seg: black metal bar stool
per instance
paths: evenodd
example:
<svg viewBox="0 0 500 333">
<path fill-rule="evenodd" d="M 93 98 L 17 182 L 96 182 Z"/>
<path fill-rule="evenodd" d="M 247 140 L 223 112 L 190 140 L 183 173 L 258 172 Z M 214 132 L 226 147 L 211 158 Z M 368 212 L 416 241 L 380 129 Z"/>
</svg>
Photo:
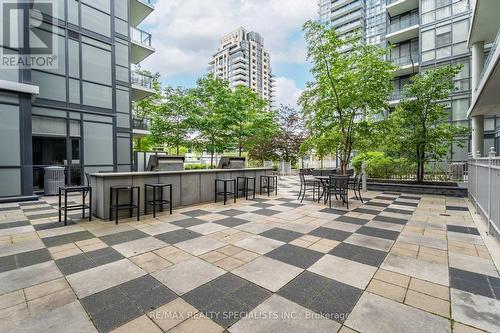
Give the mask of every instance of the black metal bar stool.
<svg viewBox="0 0 500 333">
<path fill-rule="evenodd" d="M 241 191 L 244 195 L 246 200 L 248 200 L 249 192 L 253 193 L 253 199 L 255 199 L 256 189 L 256 178 L 254 177 L 239 176 L 238 178 L 237 176 L 237 196 L 238 198 Z M 243 180 L 243 186 L 241 189 L 240 184 L 240 180 Z M 250 181 L 252 181 L 253 186 L 252 187 L 248 186 L 250 185 Z"/>
<path fill-rule="evenodd" d="M 262 194 L 263 190 L 263 188 L 269 197 L 273 191 L 277 196 L 278 192 L 278 176 L 274 175 L 261 175 L 260 178 L 260 194 Z"/>
<path fill-rule="evenodd" d="M 92 213 L 92 188 L 89 186 L 74 186 L 70 187 L 59 187 L 59 204 L 58 208 L 59 214 L 59 222 L 61 222 L 62 216 L 61 216 L 64 211 L 64 225 L 67 225 L 67 212 L 75 210 L 82 210 L 82 218 L 85 218 L 85 209 L 89 209 L 89 221 L 91 221 Z M 76 204 L 68 205 L 68 193 L 82 193 L 82 204 Z M 86 198 L 89 194 L 89 204 L 86 204 Z M 62 194 L 64 194 L 64 205 L 62 205 Z"/>
<path fill-rule="evenodd" d="M 169 204 L 170 214 L 172 214 L 172 184 L 145 184 L 145 199 L 144 214 L 147 215 L 147 208 L 150 204 L 153 208 L 153 217 L 157 216 L 156 215 L 156 206 L 159 205 L 160 207 L 160 211 L 163 212 L 163 207 L 165 204 Z M 164 190 L 165 186 L 169 188 L 169 200 L 164 200 Z M 152 188 L 152 200 L 148 200 L 148 188 Z M 159 192 L 159 199 L 157 196 L 157 192 Z"/>
<path fill-rule="evenodd" d="M 109 219 L 111 222 L 112 218 L 113 209 L 115 213 L 115 224 L 118 224 L 118 211 L 128 209 L 130 217 L 132 217 L 134 208 L 137 212 L 137 221 L 139 221 L 140 211 L 140 186 L 131 186 L 125 185 L 123 186 L 111 186 L 110 189 Z M 119 197 L 120 192 L 126 192 L 130 195 L 129 202 L 130 203 L 120 204 Z M 136 200 L 137 204 L 134 204 L 134 190 L 137 190 L 137 198 Z M 115 193 L 114 200 L 113 199 L 113 193 Z"/>
<path fill-rule="evenodd" d="M 216 179 L 215 182 L 215 203 L 217 203 L 217 197 L 221 195 L 223 195 L 224 199 L 224 205 L 226 204 L 228 195 L 232 195 L 234 200 L 234 203 L 236 203 L 237 191 L 237 186 L 236 179 L 232 178 L 230 179 Z M 218 183 L 221 183 L 219 182 L 223 182 L 223 191 L 218 191 Z M 233 185 L 232 186 L 232 190 L 230 192 L 228 189 L 228 183 Z"/>
</svg>

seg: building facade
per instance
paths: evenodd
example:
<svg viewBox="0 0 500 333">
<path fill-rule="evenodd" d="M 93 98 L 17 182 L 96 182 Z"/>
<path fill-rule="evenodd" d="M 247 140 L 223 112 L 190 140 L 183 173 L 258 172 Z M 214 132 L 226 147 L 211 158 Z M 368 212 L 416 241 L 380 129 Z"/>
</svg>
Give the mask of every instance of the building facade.
<svg viewBox="0 0 500 333">
<path fill-rule="evenodd" d="M 449 100 L 443 101 L 447 106 L 450 122 L 459 125 L 471 126 L 466 114 L 471 102 L 471 50 L 467 44 L 472 11 L 468 0 L 320 0 L 320 21 L 331 22 L 335 26 L 340 12 L 343 17 L 357 18 L 360 22 L 356 24 L 350 20 L 350 25 L 358 26 L 367 43 L 391 47 L 388 57 L 397 67 L 394 73 L 394 91 L 389 101 L 390 108 L 394 108 L 404 96 L 403 88 L 413 74 L 426 69 L 452 64 L 462 64 L 462 71 L 455 79 L 456 90 L 452 93 Z M 484 117 L 484 147 L 490 146 L 494 142 L 495 128 L 500 125 L 500 121 L 494 117 Z M 466 147 L 452 146 L 450 154 L 453 160 L 466 161 L 468 152 L 472 150 L 472 143 L 470 139 Z"/>
<path fill-rule="evenodd" d="M 212 59 L 209 63 L 208 72 L 229 82 L 230 86 L 233 88 L 239 85 L 244 85 L 249 87 L 270 103 L 271 107 L 274 101 L 274 80 L 270 63 L 270 55 L 267 49 L 264 48 L 264 40 L 262 36 L 255 32 L 250 32 L 241 27 L 236 30 L 228 34 L 220 39 L 220 45 L 218 51 L 214 54 Z"/>
<path fill-rule="evenodd" d="M 28 196 L 43 188 L 44 167 L 51 165 L 65 166 L 66 185 L 79 185 L 85 182 L 84 173 L 104 171 L 130 171 L 132 164 L 132 139 L 134 134 L 131 102 L 146 97 L 153 93 L 151 78 L 133 70 L 134 66 L 153 53 L 154 49 L 151 45 L 151 35 L 136 28 L 154 9 L 149 0 L 59 0 L 38 1 L 34 6 L 25 1 L 1 0 L 4 18 L 11 9 L 18 14 L 11 16 L 11 26 L 18 26 L 21 32 L 9 40 L 1 39 L 0 46 L 3 66 L 4 57 L 37 57 L 37 51 L 33 41 L 38 39 L 54 41 L 51 49 L 57 62 L 56 66 L 46 67 L 35 64 L 0 67 L 0 194 L 0 198 Z M 39 20 L 36 25 L 26 23 L 34 19 Z M 24 16 L 25 20 L 15 20 L 16 16 Z M 6 23 L 1 28 L 6 30 Z"/>
</svg>

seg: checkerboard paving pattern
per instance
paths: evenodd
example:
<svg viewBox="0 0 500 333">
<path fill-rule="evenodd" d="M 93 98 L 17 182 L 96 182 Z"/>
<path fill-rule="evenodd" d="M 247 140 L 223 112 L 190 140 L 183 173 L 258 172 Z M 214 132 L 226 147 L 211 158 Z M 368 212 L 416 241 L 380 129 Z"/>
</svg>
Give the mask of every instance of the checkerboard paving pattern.
<svg viewBox="0 0 500 333">
<path fill-rule="evenodd" d="M 469 211 L 467 201 L 461 198 L 388 192 L 366 192 L 365 204 L 351 197 L 349 210 L 337 201 L 331 208 L 307 198 L 301 203 L 296 200 L 299 187 L 299 177 L 285 177 L 279 180 L 279 196 L 259 196 L 254 200 L 239 199 L 236 204 L 207 204 L 176 209 L 173 214 L 163 213 L 141 217 L 141 221 L 122 219 L 119 225 L 100 220 L 86 221 L 76 212 L 71 213 L 67 227 L 58 222 L 57 197 L 45 197 L 33 202 L 0 204 L 0 332 L 33 331 L 67 332 L 71 330 L 85 332 L 266 332 L 277 331 L 306 332 L 500 332 L 500 275 L 483 240 L 484 235 Z M 72 202 L 79 202 L 79 196 L 70 196 Z"/>
</svg>

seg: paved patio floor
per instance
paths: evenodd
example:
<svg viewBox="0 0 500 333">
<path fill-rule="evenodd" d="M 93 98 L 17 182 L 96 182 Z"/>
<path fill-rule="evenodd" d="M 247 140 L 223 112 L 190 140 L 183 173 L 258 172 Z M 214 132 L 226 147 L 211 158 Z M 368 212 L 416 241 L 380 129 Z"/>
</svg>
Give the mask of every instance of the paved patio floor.
<svg viewBox="0 0 500 333">
<path fill-rule="evenodd" d="M 330 210 L 323 204 L 296 201 L 298 178 L 291 177 L 281 180 L 278 197 L 259 197 L 255 200 L 239 199 L 235 205 L 209 204 L 174 210 L 174 214 L 143 217 L 139 223 L 132 219 L 122 220 L 118 226 L 106 221 L 76 221 L 65 227 L 57 223 L 56 198 L 47 196 L 42 201 L 0 205 L 0 332 L 224 332 L 369 332 L 500 332 L 500 278 L 497 270 L 464 198 L 395 193 L 367 192 L 365 205 L 352 199 L 350 211 L 338 204 Z"/>
</svg>

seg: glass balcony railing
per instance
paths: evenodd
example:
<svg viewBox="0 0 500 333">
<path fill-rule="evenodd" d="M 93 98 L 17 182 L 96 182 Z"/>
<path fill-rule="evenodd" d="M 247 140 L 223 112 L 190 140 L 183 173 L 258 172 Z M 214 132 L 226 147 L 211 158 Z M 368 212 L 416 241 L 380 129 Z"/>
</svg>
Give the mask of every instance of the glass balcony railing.
<svg viewBox="0 0 500 333">
<path fill-rule="evenodd" d="M 397 21 L 393 22 L 388 25 L 388 33 L 391 33 L 402 30 L 415 25 L 419 24 L 419 16 L 418 14 L 414 14 L 402 19 L 398 19 Z"/>
<path fill-rule="evenodd" d="M 395 2 L 399 1 L 401 0 L 386 0 L 386 6 L 387 6 Z"/>
<path fill-rule="evenodd" d="M 402 99 L 406 97 L 406 92 L 403 90 L 396 90 L 392 92 L 390 99 L 392 101 L 398 100 Z"/>
<path fill-rule="evenodd" d="M 146 4 L 151 6 L 153 5 L 152 0 L 137 0 L 139 1 Z"/>
<path fill-rule="evenodd" d="M 410 55 L 397 58 L 390 59 L 391 62 L 396 66 L 403 66 L 407 65 L 414 64 L 418 63 L 418 54 L 415 53 Z"/>
<path fill-rule="evenodd" d="M 132 41 L 134 41 L 141 44 L 146 46 L 151 47 L 151 34 L 148 33 L 144 31 L 134 27 L 131 27 L 131 31 L 130 33 Z"/>
<path fill-rule="evenodd" d="M 138 72 L 132 72 L 131 78 L 131 82 L 132 84 L 140 86 L 147 89 L 153 89 L 153 79 L 151 76 Z"/>
<path fill-rule="evenodd" d="M 150 128 L 150 120 L 148 119 L 142 118 L 144 119 L 137 118 L 133 118 L 133 129 L 144 130 L 149 130 Z"/>
<path fill-rule="evenodd" d="M 492 45 L 490 50 L 488 56 L 484 62 L 484 63 L 480 76 L 480 82 L 482 81 L 485 74 L 485 72 L 493 58 L 494 55 L 500 43 L 500 30 L 498 30 L 495 40 Z M 479 87 L 479 83 L 478 86 L 474 88 L 476 91 Z"/>
</svg>

